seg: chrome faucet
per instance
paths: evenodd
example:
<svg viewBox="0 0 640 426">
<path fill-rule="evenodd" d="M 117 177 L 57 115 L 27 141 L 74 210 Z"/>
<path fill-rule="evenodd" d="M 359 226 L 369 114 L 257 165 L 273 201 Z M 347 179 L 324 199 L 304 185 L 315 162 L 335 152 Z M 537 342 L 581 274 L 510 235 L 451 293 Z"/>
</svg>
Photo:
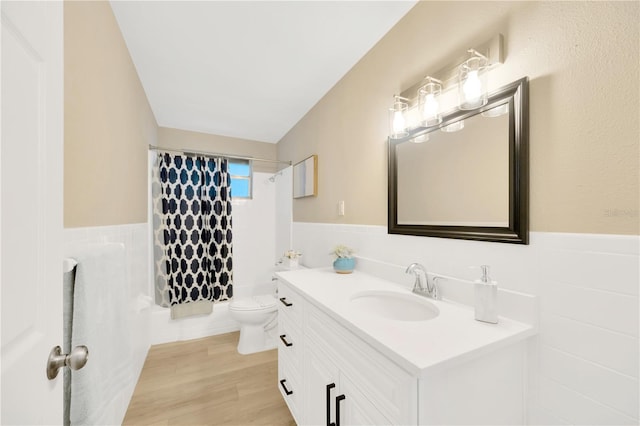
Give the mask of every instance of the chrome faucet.
<svg viewBox="0 0 640 426">
<path fill-rule="evenodd" d="M 427 272 L 421 264 L 417 263 L 413 263 L 404 271 L 407 273 L 411 273 L 415 274 L 416 278 L 412 292 L 422 296 L 429 297 L 435 299 L 439 299 L 438 289 L 435 281 L 430 283 Z M 424 275 L 425 285 L 423 285 L 420 272 Z"/>
</svg>

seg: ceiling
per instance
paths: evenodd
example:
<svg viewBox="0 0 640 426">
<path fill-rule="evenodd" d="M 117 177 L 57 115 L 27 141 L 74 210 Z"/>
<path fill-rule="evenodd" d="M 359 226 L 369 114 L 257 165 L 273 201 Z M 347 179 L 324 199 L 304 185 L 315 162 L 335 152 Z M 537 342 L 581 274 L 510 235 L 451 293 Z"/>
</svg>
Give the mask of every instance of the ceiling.
<svg viewBox="0 0 640 426">
<path fill-rule="evenodd" d="M 409 11 L 416 1 L 237 1 L 111 1 L 112 7 L 154 114 L 160 126 L 276 143 Z"/>
</svg>

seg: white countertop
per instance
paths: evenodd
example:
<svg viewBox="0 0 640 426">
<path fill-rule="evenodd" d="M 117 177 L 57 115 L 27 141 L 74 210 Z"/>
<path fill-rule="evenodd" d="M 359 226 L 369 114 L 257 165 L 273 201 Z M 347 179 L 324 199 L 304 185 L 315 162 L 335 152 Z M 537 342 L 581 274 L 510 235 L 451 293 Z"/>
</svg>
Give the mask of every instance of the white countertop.
<svg viewBox="0 0 640 426">
<path fill-rule="evenodd" d="M 475 321 L 473 307 L 448 302 L 428 299 L 441 311 L 436 318 L 424 321 L 400 321 L 383 318 L 352 307 L 350 300 L 354 294 L 364 291 L 393 291 L 422 299 L 403 286 L 357 271 L 350 274 L 338 274 L 329 269 L 308 269 L 277 272 L 279 278 L 289 284 L 310 302 L 414 376 L 425 377 L 435 372 L 532 336 L 537 333 L 535 326 L 500 317 L 498 325 Z"/>
</svg>

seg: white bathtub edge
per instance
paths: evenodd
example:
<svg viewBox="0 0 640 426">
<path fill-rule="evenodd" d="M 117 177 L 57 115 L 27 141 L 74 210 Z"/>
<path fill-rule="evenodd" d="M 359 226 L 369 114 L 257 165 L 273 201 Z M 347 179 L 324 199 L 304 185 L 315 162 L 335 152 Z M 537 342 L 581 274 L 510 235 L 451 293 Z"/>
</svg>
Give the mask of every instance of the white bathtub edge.
<svg viewBox="0 0 640 426">
<path fill-rule="evenodd" d="M 238 323 L 231 318 L 228 309 L 229 302 L 223 302 L 214 304 L 213 314 L 175 320 L 170 320 L 170 313 L 168 308 L 163 308 L 155 305 L 150 308 L 151 312 L 151 345 L 154 345 L 200 338 L 236 331 L 240 329 Z"/>
</svg>

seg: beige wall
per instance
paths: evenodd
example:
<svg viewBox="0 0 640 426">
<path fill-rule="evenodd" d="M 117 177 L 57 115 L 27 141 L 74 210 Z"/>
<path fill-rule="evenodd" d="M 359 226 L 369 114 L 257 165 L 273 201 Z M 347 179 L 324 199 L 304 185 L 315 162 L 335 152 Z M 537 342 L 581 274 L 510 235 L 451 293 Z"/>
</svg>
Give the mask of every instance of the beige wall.
<svg viewBox="0 0 640 426">
<path fill-rule="evenodd" d="M 65 125 L 64 166 L 64 227 L 99 226 L 147 222 L 147 145 L 156 143 L 157 125 L 110 6 L 108 2 L 64 2 Z"/>
<path fill-rule="evenodd" d="M 635 2 L 420 2 L 278 143 L 278 158 L 296 162 L 314 153 L 319 155 L 319 197 L 294 200 L 294 221 L 385 225 L 387 216 L 387 111 L 394 95 L 411 86 L 427 72 L 437 70 L 467 48 L 499 32 L 505 35 L 506 62 L 491 73 L 491 87 L 496 88 L 525 76 L 530 78 L 531 231 L 638 234 L 639 158 L 639 4 Z M 345 200 L 346 217 L 338 218 L 336 206 L 339 200 Z"/>
<path fill-rule="evenodd" d="M 149 144 L 169 148 L 201 150 L 276 160 L 276 148 L 274 144 L 158 127 L 123 38 L 108 2 L 66 1 L 65 6 L 65 201 L 64 227 L 99 226 L 147 222 L 147 153 Z M 256 162 L 253 170 L 269 172 L 276 170 L 276 164 Z"/>
<path fill-rule="evenodd" d="M 276 144 L 209 134 L 177 129 L 160 127 L 158 131 L 158 146 L 164 148 L 212 152 L 224 154 L 274 160 L 277 158 Z M 257 172 L 274 172 L 278 170 L 276 163 L 262 162 L 255 162 L 253 169 Z M 280 165 L 279 168 L 286 167 L 286 165 Z"/>
</svg>

